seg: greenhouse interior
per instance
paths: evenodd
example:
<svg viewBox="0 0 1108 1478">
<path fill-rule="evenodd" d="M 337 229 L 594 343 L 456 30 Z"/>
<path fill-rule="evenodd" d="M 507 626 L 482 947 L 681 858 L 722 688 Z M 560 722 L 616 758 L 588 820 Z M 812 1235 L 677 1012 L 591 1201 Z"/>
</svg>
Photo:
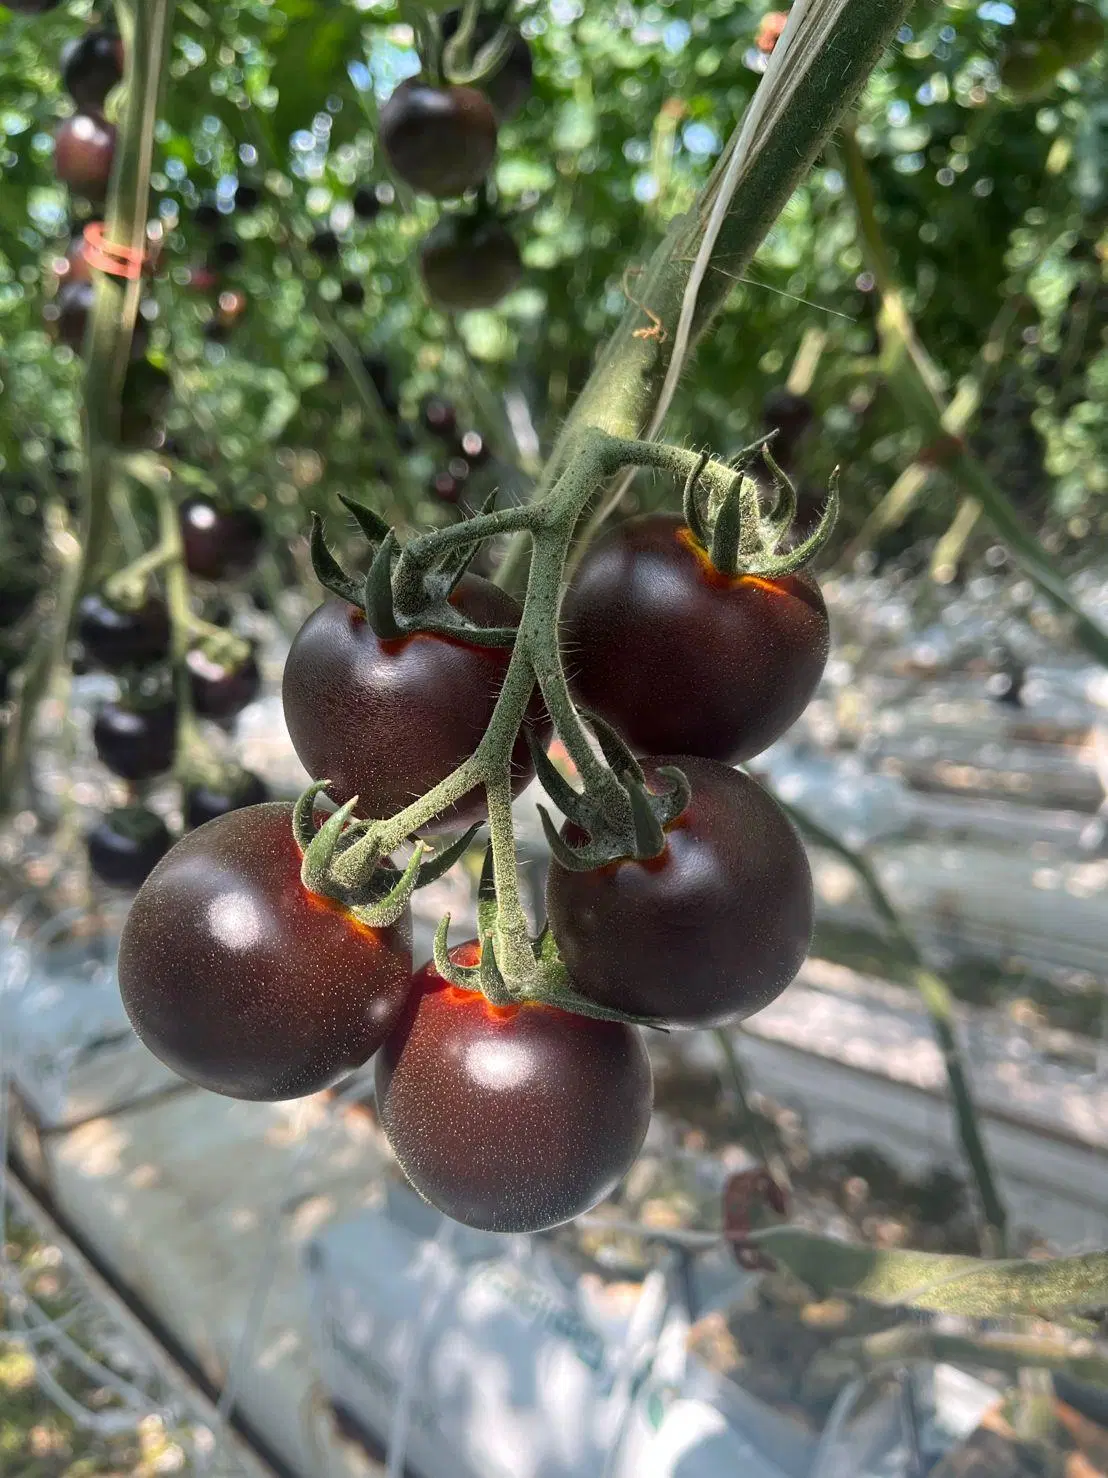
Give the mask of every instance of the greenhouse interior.
<svg viewBox="0 0 1108 1478">
<path fill-rule="evenodd" d="M 460 0 L 0 0 L 0 1478 L 1096 1478 L 1108 1463 L 1108 0 Z"/>
</svg>

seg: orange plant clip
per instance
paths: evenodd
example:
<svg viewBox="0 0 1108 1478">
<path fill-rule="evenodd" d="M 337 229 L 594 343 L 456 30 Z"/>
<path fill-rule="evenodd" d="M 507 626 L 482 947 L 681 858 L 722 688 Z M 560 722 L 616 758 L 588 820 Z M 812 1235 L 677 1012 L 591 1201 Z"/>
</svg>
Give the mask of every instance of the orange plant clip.
<svg viewBox="0 0 1108 1478">
<path fill-rule="evenodd" d="M 147 256 L 145 251 L 105 241 L 103 222 L 93 222 L 86 226 L 83 233 L 85 244 L 84 256 L 90 266 L 108 274 L 131 280 L 140 279 Z"/>
</svg>

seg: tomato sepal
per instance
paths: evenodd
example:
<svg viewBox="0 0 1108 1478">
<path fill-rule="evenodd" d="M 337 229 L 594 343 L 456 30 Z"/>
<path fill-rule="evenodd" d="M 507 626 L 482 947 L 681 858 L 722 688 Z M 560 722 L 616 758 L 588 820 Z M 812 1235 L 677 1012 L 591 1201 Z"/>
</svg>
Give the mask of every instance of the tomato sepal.
<svg viewBox="0 0 1108 1478">
<path fill-rule="evenodd" d="M 347 884 L 336 872 L 335 861 L 365 835 L 364 827 L 356 822 L 350 833 L 346 829 L 359 798 L 354 797 L 330 816 L 313 836 L 302 857 L 301 881 L 307 892 L 333 900 L 368 928 L 388 928 L 404 914 L 417 883 L 425 848 L 423 842 L 417 843 L 402 873 L 382 864 L 376 849 L 372 848 L 357 870 L 355 883 Z M 294 821 L 294 834 L 299 844 L 303 826 L 303 816 Z M 350 837 L 346 847 L 342 846 L 344 837 Z"/>
<path fill-rule="evenodd" d="M 415 889 L 437 881 L 457 862 L 471 844 L 482 823 L 476 823 L 426 862 L 427 844 L 419 840 L 401 873 L 384 859 L 371 822 L 353 818 L 359 797 L 353 797 L 316 829 L 314 803 L 330 782 L 315 782 L 302 793 L 293 807 L 292 831 L 302 857 L 301 880 L 307 891 L 336 901 L 367 927 L 387 927 L 403 914 Z"/>
<path fill-rule="evenodd" d="M 382 640 L 397 639 L 406 633 L 398 621 L 394 601 L 392 578 L 392 559 L 399 546 L 395 533 L 390 529 L 377 549 L 365 579 L 362 606 L 371 629 Z"/>
<path fill-rule="evenodd" d="M 361 593 L 358 583 L 346 574 L 326 544 L 322 518 L 314 511 L 311 517 L 310 556 L 316 578 L 323 587 L 338 598 L 356 606 L 360 604 Z"/>
<path fill-rule="evenodd" d="M 356 521 L 362 533 L 371 544 L 383 541 L 390 532 L 390 525 L 369 506 L 358 502 L 343 494 L 339 494 L 339 500 Z"/>
<path fill-rule="evenodd" d="M 667 1031 L 667 1023 L 658 1019 L 630 1014 L 602 1005 L 577 991 L 557 951 L 556 943 L 547 927 L 532 945 L 536 966 L 534 976 L 522 986 L 514 987 L 505 982 L 495 959 L 495 945 L 491 930 L 480 938 L 480 962 L 475 965 L 462 965 L 453 959 L 449 943 L 450 914 L 446 914 L 436 929 L 433 951 L 434 966 L 440 976 L 458 989 L 482 993 L 492 1006 L 543 1005 L 590 1018 Z"/>
<path fill-rule="evenodd" d="M 701 475 L 710 460 L 710 453 L 705 451 L 701 455 L 696 465 L 687 479 L 683 491 L 682 502 L 684 519 L 698 545 L 706 549 L 710 541 L 710 534 L 696 495 L 696 489 Z"/>
<path fill-rule="evenodd" d="M 576 791 L 564 780 L 530 732 L 526 735 L 536 773 L 544 789 L 570 823 L 589 837 L 581 846 L 570 846 L 544 806 L 537 806 L 544 834 L 556 859 L 569 871 L 590 871 L 614 861 L 627 859 L 650 860 L 665 851 L 665 828 L 677 820 L 688 804 L 691 792 L 686 776 L 675 766 L 660 767 L 657 773 L 670 782 L 670 789 L 661 794 L 648 789 L 642 768 L 616 730 L 584 709 L 580 713 L 594 729 L 601 748 L 628 799 L 628 815 L 617 823 L 585 792 Z"/>
<path fill-rule="evenodd" d="M 757 478 L 743 471 L 728 490 L 705 509 L 697 499 L 697 468 L 687 482 L 683 501 L 685 522 L 700 554 L 713 569 L 729 579 L 751 576 L 778 580 L 798 572 L 812 562 L 829 541 L 839 513 L 838 469 L 832 475 L 823 512 L 813 533 L 793 549 L 778 552 L 794 524 L 798 505 L 797 487 L 772 457 L 767 445 L 761 444 L 761 453 L 774 490 L 774 502 L 767 510 L 763 505 L 763 490 Z"/>
</svg>

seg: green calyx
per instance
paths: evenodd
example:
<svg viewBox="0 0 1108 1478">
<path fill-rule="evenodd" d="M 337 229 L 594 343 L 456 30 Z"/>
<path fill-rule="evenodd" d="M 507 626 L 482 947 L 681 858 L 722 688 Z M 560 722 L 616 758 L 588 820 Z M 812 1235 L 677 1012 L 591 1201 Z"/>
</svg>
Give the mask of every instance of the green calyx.
<svg viewBox="0 0 1108 1478">
<path fill-rule="evenodd" d="M 369 626 L 381 640 L 394 640 L 421 632 L 458 637 L 475 644 L 501 647 L 513 645 L 516 628 L 487 628 L 468 621 L 449 601 L 486 532 L 466 538 L 466 521 L 447 531 L 453 538 L 443 539 L 441 530 L 432 547 L 429 540 L 417 540 L 403 549 L 395 532 L 373 510 L 346 497 L 339 499 L 353 516 L 371 548 L 372 558 L 366 576 L 359 582 L 347 574 L 326 545 L 321 517 L 313 513 L 310 540 L 312 566 L 321 584 L 334 595 L 363 611 Z M 496 494 L 472 517 L 485 523 Z"/>
<path fill-rule="evenodd" d="M 558 771 L 540 745 L 526 735 L 539 782 L 570 823 L 588 837 L 581 846 L 572 846 L 565 840 L 544 806 L 538 808 L 544 832 L 557 863 L 571 871 L 588 871 L 618 860 L 647 860 L 660 856 L 666 845 L 665 828 L 680 816 L 690 800 L 690 787 L 684 773 L 675 767 L 663 767 L 657 772 L 669 782 L 669 789 L 660 795 L 648 789 L 641 766 L 619 734 L 597 715 L 582 713 L 598 740 L 605 759 L 626 795 L 628 804 L 623 814 L 613 815 L 611 809 L 584 791 L 575 791 Z"/>
<path fill-rule="evenodd" d="M 437 973 L 457 988 L 482 994 L 492 1006 L 505 1007 L 538 1004 L 597 1019 L 665 1029 L 652 1019 L 633 1015 L 604 1007 L 582 995 L 575 989 L 557 951 L 556 943 L 548 927 L 531 944 L 535 970 L 523 981 L 509 985 L 501 974 L 496 961 L 494 935 L 488 911 L 483 918 L 479 903 L 480 964 L 464 967 L 451 960 L 449 950 L 450 915 L 446 915 L 439 924 L 434 941 L 434 962 Z"/>
<path fill-rule="evenodd" d="M 418 841 L 403 871 L 398 871 L 383 853 L 372 821 L 353 820 L 357 796 L 338 809 L 317 829 L 314 818 L 315 800 L 330 782 L 313 782 L 297 800 L 293 814 L 293 833 L 302 856 L 301 881 L 308 891 L 335 902 L 368 928 L 385 928 L 396 922 L 407 909 L 414 890 L 437 880 L 457 862 L 474 838 L 479 826 L 474 826 L 426 862 L 426 844 Z"/>
<path fill-rule="evenodd" d="M 826 503 L 817 528 L 801 543 L 783 551 L 779 548 L 793 530 L 797 512 L 797 488 L 772 457 L 766 440 L 749 450 L 759 450 L 773 487 L 773 501 L 766 507 L 764 485 L 744 468 L 723 494 L 702 498 L 699 485 L 706 457 L 689 477 L 684 490 L 683 509 L 686 524 L 699 545 L 707 552 L 714 568 L 727 577 L 754 576 L 779 579 L 806 567 L 825 546 L 835 526 L 839 505 L 837 473 L 832 476 Z"/>
</svg>

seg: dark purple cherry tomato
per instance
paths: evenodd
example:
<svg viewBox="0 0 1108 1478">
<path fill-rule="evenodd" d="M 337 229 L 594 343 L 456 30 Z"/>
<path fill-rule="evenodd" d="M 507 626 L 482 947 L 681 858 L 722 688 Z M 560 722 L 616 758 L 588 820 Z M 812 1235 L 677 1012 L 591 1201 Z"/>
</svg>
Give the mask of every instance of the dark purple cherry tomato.
<svg viewBox="0 0 1108 1478">
<path fill-rule="evenodd" d="M 438 396 L 428 396 L 421 405 L 421 418 L 426 429 L 434 435 L 446 440 L 452 440 L 455 434 L 457 425 L 457 415 L 454 405 Z"/>
<path fill-rule="evenodd" d="M 471 1226 L 501 1232 L 532 1232 L 559 1225 L 589 1210 L 614 1190 L 642 1147 L 652 1108 L 652 1073 L 640 1032 L 630 1025 L 594 1019 L 535 1004 L 494 1008 L 482 994 L 450 986 L 429 963 L 416 974 L 404 1013 L 376 1059 L 376 1103 L 381 1122 L 407 1178 L 422 1197 L 450 1217 Z M 477 963 L 480 947 L 474 941 L 451 952 L 456 964 Z"/>
<path fill-rule="evenodd" d="M 241 182 L 237 185 L 233 201 L 235 212 L 249 214 L 256 210 L 261 202 L 261 191 L 258 186 L 245 182 Z"/>
<path fill-rule="evenodd" d="M 197 647 L 188 652 L 186 659 L 194 708 L 198 716 L 224 721 L 233 718 L 258 697 L 261 687 L 261 674 L 253 653 L 238 668 L 229 668 L 212 661 Z"/>
<path fill-rule="evenodd" d="M 245 1100 L 282 1100 L 316 1092 L 331 1086 L 369 1060 L 397 1019 L 411 984 L 410 914 L 388 929 L 368 929 L 340 906 L 303 888 L 300 856 L 291 828 L 292 805 L 273 803 L 234 811 L 186 835 L 156 867 L 132 905 L 119 948 L 119 981 L 124 1004 L 138 1037 L 171 1070 L 209 1090 Z"/>
<path fill-rule="evenodd" d="M 147 666 L 164 660 L 169 656 L 170 628 L 168 612 L 163 600 L 157 596 L 149 596 L 143 605 L 131 611 L 111 604 L 101 593 L 91 593 L 82 599 L 78 612 L 77 635 L 88 658 L 98 666 L 112 672 Z"/>
<path fill-rule="evenodd" d="M 352 206 L 355 216 L 360 220 L 371 222 L 379 216 L 383 207 L 383 203 L 375 187 L 361 187 L 356 190 L 352 200 Z"/>
<path fill-rule="evenodd" d="M 522 34 L 513 27 L 509 27 L 510 44 L 506 55 L 496 71 L 476 84 L 488 98 L 500 120 L 504 122 L 519 113 L 530 95 L 533 78 L 533 67 L 530 49 Z M 489 14 L 479 14 L 474 27 L 470 48 L 473 55 L 495 38 L 500 27 L 498 21 Z M 443 14 L 440 24 L 443 39 L 448 40 L 455 35 L 461 20 L 461 10 L 455 9 Z"/>
<path fill-rule="evenodd" d="M 668 764 L 682 769 L 691 783 L 692 798 L 684 813 L 668 828 L 666 846 L 660 857 L 646 861 L 622 860 L 588 872 L 573 872 L 553 862 L 548 878 L 547 906 L 550 925 L 566 967 L 578 990 L 599 1004 L 680 1027 L 709 1027 L 747 1018 L 771 1003 L 795 977 L 809 949 L 813 923 L 813 886 L 805 851 L 790 821 L 769 794 L 750 777 L 712 760 L 682 757 L 645 759 L 642 764 L 651 789 L 665 788 L 656 768 Z"/>
<path fill-rule="evenodd" d="M 473 752 L 487 729 L 508 666 L 510 649 L 477 646 L 456 638 L 423 633 L 394 640 L 379 640 L 360 610 L 342 601 L 330 599 L 308 618 L 292 644 L 284 672 L 283 704 L 290 735 L 300 760 L 314 778 L 329 780 L 328 794 L 340 805 L 358 794 L 360 816 L 390 817 L 433 787 Z M 521 609 L 511 597 L 483 579 L 466 574 L 456 589 L 451 603 L 466 617 L 480 626 L 515 626 Z M 484 792 L 476 789 L 436 819 L 443 828 L 463 828 L 484 816 Z M 526 741 L 521 733 L 512 754 L 517 791 L 523 789 L 532 773 Z M 542 726 L 542 708 L 533 701 L 531 723 Z"/>
<path fill-rule="evenodd" d="M 443 216 L 422 243 L 419 257 L 421 274 L 431 301 L 449 312 L 493 307 L 517 286 L 522 274 L 522 264 L 518 248 L 509 231 L 497 220 L 477 221 L 447 214 Z"/>
<path fill-rule="evenodd" d="M 102 108 L 109 92 L 122 81 L 124 64 L 123 42 L 116 31 L 105 28 L 94 28 L 68 43 L 62 50 L 60 61 L 63 84 L 80 108 L 87 111 L 97 111 Z"/>
<path fill-rule="evenodd" d="M 328 261 L 335 261 L 341 253 L 341 244 L 337 235 L 328 228 L 317 232 L 313 235 L 308 244 L 308 250 L 321 259 Z"/>
<path fill-rule="evenodd" d="M 55 170 L 58 180 L 76 193 L 94 201 L 104 200 L 110 180 L 116 144 L 116 128 L 96 112 L 81 112 L 64 121 L 55 132 Z"/>
<path fill-rule="evenodd" d="M 829 619 L 818 585 L 805 571 L 778 579 L 720 574 L 677 516 L 658 514 L 630 520 L 590 548 L 567 594 L 562 613 L 566 660 L 574 690 L 581 702 L 617 727 L 637 752 L 689 753 L 735 762 L 758 754 L 780 737 L 804 711 L 822 675 L 829 649 Z"/>
<path fill-rule="evenodd" d="M 132 889 L 139 888 L 172 845 L 172 838 L 164 820 L 144 807 L 125 807 L 109 812 L 100 819 L 87 836 L 87 849 L 90 868 L 94 875 L 111 886 Z"/>
<path fill-rule="evenodd" d="M 189 786 L 184 795 L 184 819 L 187 830 L 192 830 L 235 810 L 267 802 L 270 798 L 269 786 L 257 775 L 245 770 L 236 782 L 217 786 L 204 784 Z"/>
<path fill-rule="evenodd" d="M 262 546 L 264 531 L 261 521 L 252 510 L 223 508 L 207 497 L 197 496 L 185 500 L 180 506 L 180 517 L 186 564 L 190 574 L 210 580 L 218 580 L 244 573 L 254 565 Z"/>
<path fill-rule="evenodd" d="M 486 95 L 471 87 L 435 87 L 416 79 L 402 82 L 382 108 L 379 123 L 379 140 L 396 174 L 413 189 L 439 199 L 456 197 L 481 183 L 494 161 L 497 143 L 497 117 Z"/>
<path fill-rule="evenodd" d="M 93 728 L 94 745 L 99 759 L 111 772 L 129 781 L 147 780 L 172 769 L 175 755 L 176 723 L 176 705 L 170 701 L 144 708 L 131 707 L 115 701 L 104 704 L 95 718 Z"/>
</svg>

